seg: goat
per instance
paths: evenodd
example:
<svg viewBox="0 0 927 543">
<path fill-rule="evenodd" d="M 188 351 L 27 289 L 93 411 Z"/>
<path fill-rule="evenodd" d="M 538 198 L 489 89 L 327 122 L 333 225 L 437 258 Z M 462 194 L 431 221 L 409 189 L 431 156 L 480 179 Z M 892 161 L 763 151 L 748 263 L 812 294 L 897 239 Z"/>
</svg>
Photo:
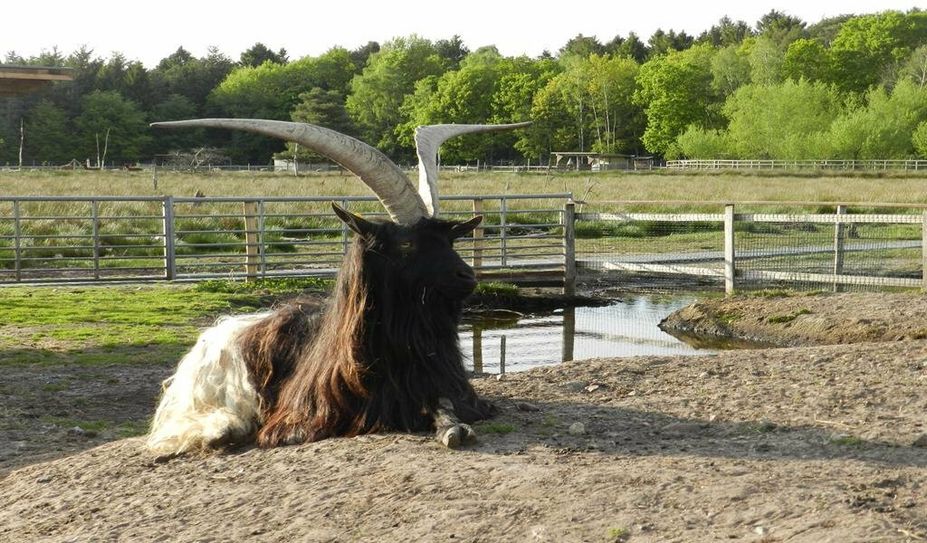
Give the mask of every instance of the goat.
<svg viewBox="0 0 927 543">
<path fill-rule="evenodd" d="M 204 119 L 153 124 L 157 126 L 193 126 L 238 128 L 295 141 L 338 162 L 356 174 L 373 189 L 393 220 L 372 222 L 332 204 L 335 214 L 356 234 L 340 269 L 332 297 L 325 301 L 300 299 L 275 311 L 222 319 L 204 333 L 180 362 L 174 375 L 168 378 L 147 439 L 148 448 L 163 456 L 253 439 L 262 448 L 383 431 L 417 432 L 433 428 L 440 443 L 453 448 L 477 438 L 470 424 L 494 414 L 494 405 L 478 397 L 464 372 L 457 333 L 463 301 L 477 286 L 473 271 L 453 249 L 453 240 L 469 235 L 482 219 L 478 216 L 462 222 L 437 219 L 436 154 L 441 141 L 458 134 L 515 128 L 527 125 L 439 125 L 417 128 L 416 139 L 420 162 L 420 185 L 417 193 L 400 169 L 375 149 L 353 138 L 314 125 L 258 120 Z"/>
</svg>

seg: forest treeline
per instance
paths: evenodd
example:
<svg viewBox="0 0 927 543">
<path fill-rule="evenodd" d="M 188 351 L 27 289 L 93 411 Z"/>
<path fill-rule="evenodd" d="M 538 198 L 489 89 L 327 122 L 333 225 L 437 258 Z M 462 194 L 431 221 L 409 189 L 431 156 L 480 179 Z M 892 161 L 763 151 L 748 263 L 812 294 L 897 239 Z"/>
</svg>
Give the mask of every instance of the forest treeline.
<svg viewBox="0 0 927 543">
<path fill-rule="evenodd" d="M 506 57 L 491 45 L 470 51 L 458 36 L 436 42 L 413 35 L 349 50 L 337 46 L 318 56 L 293 59 L 258 42 L 234 60 L 212 48 L 205 57 L 195 57 L 181 47 L 151 69 L 116 52 L 105 59 L 84 48 L 66 55 L 54 48 L 30 59 L 7 52 L 5 64 L 72 67 L 74 79 L 24 97 L 0 98 L 0 164 L 19 161 L 21 132 L 23 163 L 59 163 L 96 157 L 105 143 L 108 162 L 131 162 L 208 147 L 233 163 L 266 163 L 276 154 L 288 156 L 301 151 L 266 138 L 241 133 L 195 130 L 165 131 L 149 129 L 147 122 L 200 117 L 246 117 L 311 122 L 359 137 L 400 161 L 413 160 L 413 128 L 419 124 L 535 121 L 530 128 L 510 133 L 459 138 L 444 144 L 442 159 L 449 163 L 483 160 L 546 160 L 551 151 L 589 151 L 661 156 L 666 158 L 887 159 L 927 157 L 927 11 L 915 10 L 835 17 L 811 23 L 773 9 L 753 25 L 724 18 L 698 36 L 659 30 L 645 42 L 633 33 L 606 41 L 578 34 L 553 55 Z"/>
</svg>

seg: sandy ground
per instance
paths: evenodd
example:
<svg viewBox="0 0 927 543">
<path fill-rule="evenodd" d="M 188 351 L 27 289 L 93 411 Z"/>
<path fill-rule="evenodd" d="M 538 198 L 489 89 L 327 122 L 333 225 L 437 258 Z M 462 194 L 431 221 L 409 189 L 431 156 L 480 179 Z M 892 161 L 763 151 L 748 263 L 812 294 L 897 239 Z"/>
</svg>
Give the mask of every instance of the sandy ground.
<svg viewBox="0 0 927 543">
<path fill-rule="evenodd" d="M 43 404 L 54 392 L 29 387 L 28 369 L 5 368 L 4 387 L 17 394 L 0 394 L 0 437 L 17 436 L 18 452 L 9 447 L 0 465 L 0 541 L 835 541 L 921 541 L 927 539 L 927 341 L 909 339 L 877 343 L 736 351 L 701 357 L 649 357 L 578 361 L 519 374 L 475 379 L 476 389 L 502 407 L 499 417 L 478 426 L 479 444 L 459 451 L 444 450 L 428 436 L 387 434 L 266 450 L 254 449 L 158 462 L 143 450 L 139 437 L 96 444 L 117 437 L 117 424 L 90 436 L 51 423 L 43 435 L 31 421 L 46 421 L 49 408 L 69 415 L 77 405 L 91 418 L 108 409 L 127 420 L 152 410 L 158 380 L 171 369 L 160 367 L 85 370 L 85 392 L 73 387 L 51 407 Z M 862 297 L 854 294 L 856 318 L 868 318 Z M 872 311 L 899 305 L 874 296 Z M 72 368 L 41 368 L 64 379 Z M 811 306 L 794 320 L 823 313 Z M 101 387 L 112 392 L 99 401 Z M 927 327 L 927 310 L 918 315 Z"/>
</svg>

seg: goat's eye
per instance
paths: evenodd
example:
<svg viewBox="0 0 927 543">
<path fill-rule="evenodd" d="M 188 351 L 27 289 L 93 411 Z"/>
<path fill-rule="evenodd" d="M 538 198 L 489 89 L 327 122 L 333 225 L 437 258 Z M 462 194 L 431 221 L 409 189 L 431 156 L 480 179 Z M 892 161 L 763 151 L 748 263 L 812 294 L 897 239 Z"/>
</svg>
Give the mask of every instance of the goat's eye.
<svg viewBox="0 0 927 543">
<path fill-rule="evenodd" d="M 411 241 L 403 241 L 398 244 L 400 252 L 406 254 L 411 252 L 414 248 L 414 243 Z"/>
</svg>

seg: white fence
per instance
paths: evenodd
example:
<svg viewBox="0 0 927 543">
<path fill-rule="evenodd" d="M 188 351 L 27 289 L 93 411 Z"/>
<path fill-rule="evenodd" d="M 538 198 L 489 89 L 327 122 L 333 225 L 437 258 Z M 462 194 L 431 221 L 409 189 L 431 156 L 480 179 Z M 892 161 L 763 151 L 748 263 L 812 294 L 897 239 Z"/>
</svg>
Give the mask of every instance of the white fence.
<svg viewBox="0 0 927 543">
<path fill-rule="evenodd" d="M 606 237 L 597 238 L 592 246 L 582 240 L 577 241 L 578 267 L 632 273 L 698 277 L 723 281 L 726 293 L 732 293 L 741 286 L 803 283 L 838 290 L 850 286 L 927 288 L 927 254 L 924 241 L 927 236 L 927 212 L 874 213 L 847 214 L 847 206 L 838 206 L 834 213 L 735 213 L 735 205 L 724 205 L 720 213 L 676 213 L 590 212 L 576 214 L 577 224 L 596 222 L 631 227 L 638 225 L 657 226 L 661 230 L 657 235 L 636 237 L 638 231 L 620 232 L 610 240 Z"/>
<path fill-rule="evenodd" d="M 823 160 L 666 160 L 666 169 L 691 170 L 771 170 L 775 169 L 792 170 L 891 170 L 914 171 L 927 170 L 927 160 Z"/>
</svg>

